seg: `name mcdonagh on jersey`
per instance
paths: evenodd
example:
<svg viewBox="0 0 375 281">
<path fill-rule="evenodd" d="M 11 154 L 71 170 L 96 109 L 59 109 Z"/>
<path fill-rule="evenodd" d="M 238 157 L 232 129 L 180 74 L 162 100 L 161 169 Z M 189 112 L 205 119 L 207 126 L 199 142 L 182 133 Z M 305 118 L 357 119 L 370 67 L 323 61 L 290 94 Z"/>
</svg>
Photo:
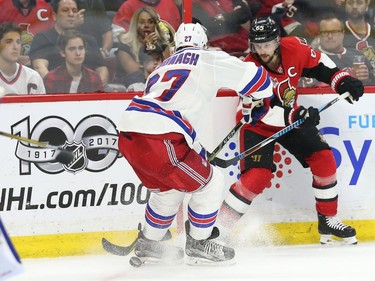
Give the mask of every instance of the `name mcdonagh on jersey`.
<svg viewBox="0 0 375 281">
<path fill-rule="evenodd" d="M 185 64 L 196 65 L 198 61 L 199 57 L 199 54 L 187 52 L 182 52 L 184 53 L 177 53 L 163 61 L 160 67 L 165 65 L 178 64 Z"/>
</svg>

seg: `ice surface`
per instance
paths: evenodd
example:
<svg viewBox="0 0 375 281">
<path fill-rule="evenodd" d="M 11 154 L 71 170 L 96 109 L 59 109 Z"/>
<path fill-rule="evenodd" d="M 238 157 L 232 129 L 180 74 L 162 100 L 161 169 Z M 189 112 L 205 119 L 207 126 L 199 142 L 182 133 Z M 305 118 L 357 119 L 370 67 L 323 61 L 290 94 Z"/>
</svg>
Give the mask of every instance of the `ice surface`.
<svg viewBox="0 0 375 281">
<path fill-rule="evenodd" d="M 246 247 L 236 248 L 236 255 L 237 261 L 236 265 L 219 267 L 189 266 L 184 264 L 176 266 L 156 265 L 149 265 L 138 268 L 131 267 L 128 262 L 131 256 L 123 257 L 114 256 L 109 254 L 72 257 L 65 257 L 49 259 L 27 259 L 23 261 L 26 269 L 24 274 L 12 278 L 13 281 L 106 281 L 133 280 L 240 280 L 263 281 L 273 280 L 282 281 L 351 281 L 355 280 L 366 281 L 375 281 L 374 261 L 375 253 L 375 242 L 369 242 L 356 245 L 339 246 L 335 245 L 328 246 L 318 245 L 278 246 Z"/>
</svg>

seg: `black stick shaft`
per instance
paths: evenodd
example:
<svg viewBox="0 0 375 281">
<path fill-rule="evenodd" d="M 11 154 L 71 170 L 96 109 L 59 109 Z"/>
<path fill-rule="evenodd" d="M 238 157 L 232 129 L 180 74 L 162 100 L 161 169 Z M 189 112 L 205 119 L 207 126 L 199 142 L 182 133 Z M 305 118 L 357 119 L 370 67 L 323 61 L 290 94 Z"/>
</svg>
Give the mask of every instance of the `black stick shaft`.
<svg viewBox="0 0 375 281">
<path fill-rule="evenodd" d="M 299 119 L 290 125 L 286 127 L 278 132 L 262 141 L 246 150 L 237 156 L 227 160 L 222 159 L 218 158 L 214 158 L 211 163 L 219 167 L 226 168 L 236 163 L 243 158 L 253 153 L 276 139 L 302 124 L 304 121 L 304 119 Z M 330 107 L 337 102 L 350 96 L 350 92 L 346 92 L 332 100 L 328 103 L 324 105 L 319 108 L 319 112 L 323 111 Z"/>
</svg>

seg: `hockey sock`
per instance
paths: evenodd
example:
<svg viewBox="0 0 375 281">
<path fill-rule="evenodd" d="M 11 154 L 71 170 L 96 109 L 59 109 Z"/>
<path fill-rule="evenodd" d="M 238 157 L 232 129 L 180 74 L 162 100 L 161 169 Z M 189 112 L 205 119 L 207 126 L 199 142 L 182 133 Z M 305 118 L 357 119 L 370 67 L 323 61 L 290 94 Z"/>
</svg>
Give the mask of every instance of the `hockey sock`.
<svg viewBox="0 0 375 281">
<path fill-rule="evenodd" d="M 313 177 L 313 190 L 316 201 L 316 209 L 318 213 L 328 216 L 333 216 L 337 214 L 338 200 L 338 196 L 336 176 L 336 164 L 331 150 L 322 150 L 314 153 L 305 160 L 309 164 Z"/>
</svg>

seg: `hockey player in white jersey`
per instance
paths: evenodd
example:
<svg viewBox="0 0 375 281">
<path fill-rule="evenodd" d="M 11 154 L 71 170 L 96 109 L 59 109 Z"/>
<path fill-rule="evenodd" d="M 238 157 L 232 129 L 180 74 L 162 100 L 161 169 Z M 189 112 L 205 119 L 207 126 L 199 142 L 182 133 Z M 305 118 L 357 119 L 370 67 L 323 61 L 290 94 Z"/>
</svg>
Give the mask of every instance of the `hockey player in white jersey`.
<svg viewBox="0 0 375 281">
<path fill-rule="evenodd" d="M 4 90 L 4 94 L 16 94 L 20 95 L 35 94 L 45 94 L 45 89 L 43 80 L 39 74 L 34 70 L 17 62 L 19 61 L 21 50 L 21 34 L 22 30 L 21 27 L 14 23 L 10 22 L 5 22 L 0 24 L 0 85 Z"/>
<path fill-rule="evenodd" d="M 198 24 L 181 24 L 175 35 L 176 52 L 162 63 L 149 77 L 146 83 L 146 89 L 142 97 L 135 97 L 125 111 L 117 126 L 120 132 L 119 141 L 119 149 L 144 185 L 152 192 L 145 211 L 145 225 L 139 233 L 134 254 L 143 261 L 149 259 L 171 259 L 175 261 L 182 261 L 184 253 L 181 247 L 168 247 L 161 241 L 172 223 L 180 205 L 186 194 L 191 194 L 188 204 L 188 220 L 186 224 L 186 239 L 185 252 L 187 256 L 186 264 L 230 264 L 234 262 L 235 253 L 234 249 L 219 244 L 214 240 L 218 235 L 218 230 L 214 225 L 222 199 L 224 184 L 224 178 L 220 171 L 206 160 L 204 150 L 197 142 L 198 136 L 195 129 L 205 116 L 220 87 L 234 89 L 249 108 L 254 99 L 258 100 L 272 96 L 272 84 L 268 75 L 263 67 L 258 67 L 251 63 L 246 63 L 221 51 L 206 50 L 207 38 L 204 28 Z M 251 119 L 246 115 L 246 121 Z"/>
</svg>

